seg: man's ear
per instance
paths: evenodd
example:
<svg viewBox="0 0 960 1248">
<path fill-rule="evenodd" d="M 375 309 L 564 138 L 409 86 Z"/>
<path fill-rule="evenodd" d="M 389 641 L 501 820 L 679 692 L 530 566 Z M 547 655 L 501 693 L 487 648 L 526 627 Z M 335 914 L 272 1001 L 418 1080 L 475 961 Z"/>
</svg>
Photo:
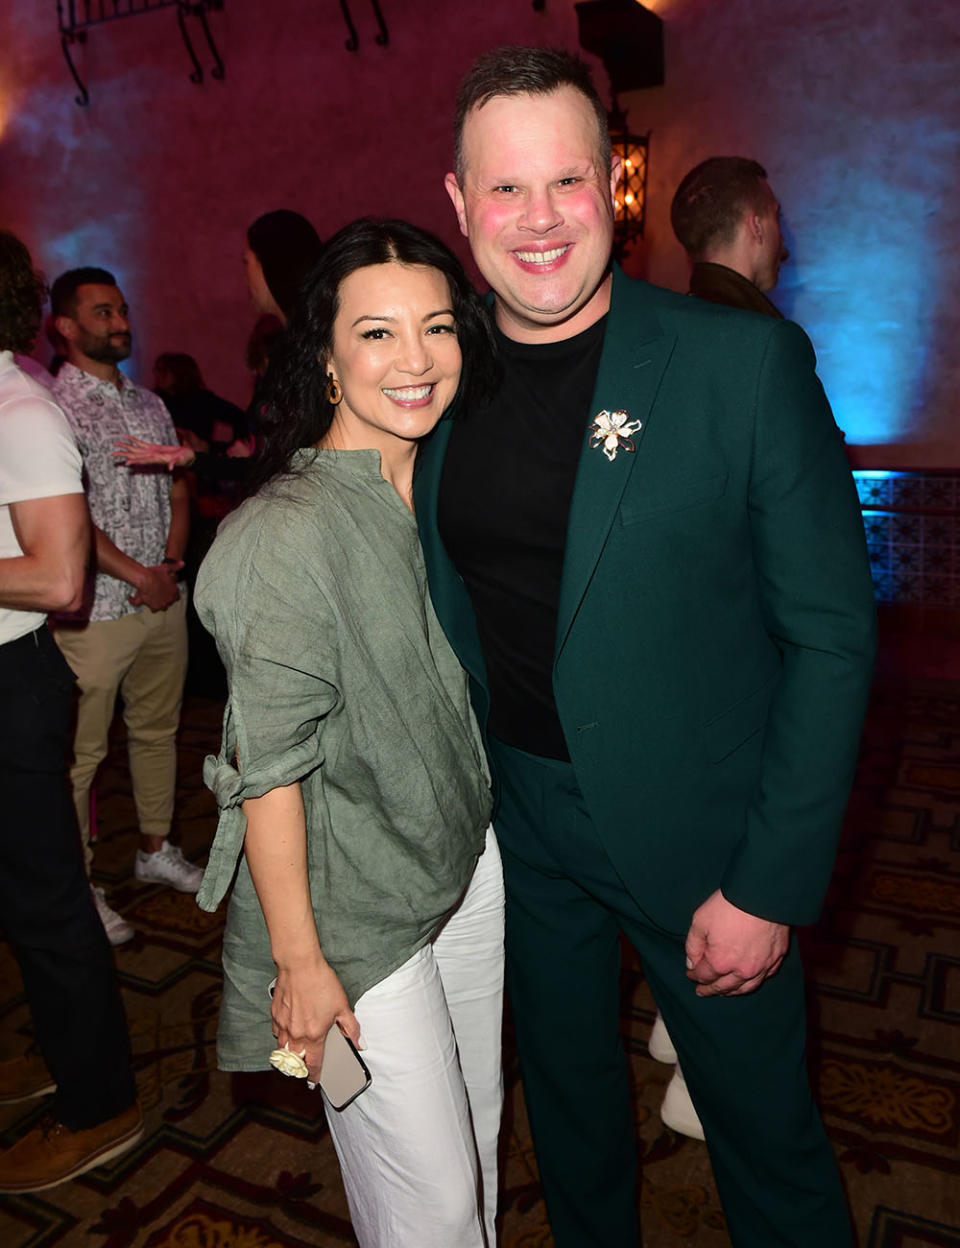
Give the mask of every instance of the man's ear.
<svg viewBox="0 0 960 1248">
<path fill-rule="evenodd" d="M 468 238 L 468 230 L 463 195 L 456 176 L 453 172 L 448 172 L 444 180 L 444 185 L 454 207 L 461 232 L 464 236 Z"/>
<path fill-rule="evenodd" d="M 748 235 L 751 240 L 758 244 L 763 243 L 764 233 L 764 226 L 762 218 L 755 210 L 748 210 L 745 220 Z"/>
<path fill-rule="evenodd" d="M 59 315 L 53 319 L 53 325 L 57 332 L 68 342 L 72 341 L 75 335 L 75 323 L 73 319 L 65 315 Z"/>
</svg>

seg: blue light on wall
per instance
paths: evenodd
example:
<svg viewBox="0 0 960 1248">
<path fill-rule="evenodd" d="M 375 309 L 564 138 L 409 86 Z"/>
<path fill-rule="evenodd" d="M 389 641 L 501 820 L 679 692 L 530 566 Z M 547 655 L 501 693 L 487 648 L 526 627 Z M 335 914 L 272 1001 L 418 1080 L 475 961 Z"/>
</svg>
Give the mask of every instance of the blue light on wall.
<svg viewBox="0 0 960 1248">
<path fill-rule="evenodd" d="M 945 356 L 944 311 L 954 303 L 953 250 L 957 123 L 936 94 L 914 100 L 911 111 L 902 99 L 897 112 L 878 91 L 872 116 L 860 110 L 836 117 L 836 146 L 803 166 L 781 192 L 791 258 L 783 268 L 774 299 L 810 336 L 817 351 L 819 372 L 839 424 L 850 444 L 923 444 L 942 417 Z"/>
<path fill-rule="evenodd" d="M 937 285 L 936 256 L 932 249 L 926 250 L 920 228 L 905 230 L 907 237 L 863 237 L 870 234 L 852 212 L 830 232 L 818 228 L 814 247 L 804 244 L 802 258 L 783 269 L 784 301 L 791 303 L 789 314 L 805 328 L 817 349 L 818 369 L 839 426 L 852 444 L 870 444 L 911 441 L 910 432 L 923 401 Z M 897 199 L 900 213 L 904 207 L 899 187 L 874 187 L 876 198 Z"/>
</svg>

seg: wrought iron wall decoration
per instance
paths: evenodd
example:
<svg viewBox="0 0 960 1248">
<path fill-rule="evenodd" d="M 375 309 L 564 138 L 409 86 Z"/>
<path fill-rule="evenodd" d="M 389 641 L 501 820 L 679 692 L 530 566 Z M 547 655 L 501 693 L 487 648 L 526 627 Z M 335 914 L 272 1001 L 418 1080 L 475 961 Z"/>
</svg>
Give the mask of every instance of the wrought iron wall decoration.
<svg viewBox="0 0 960 1248">
<path fill-rule="evenodd" d="M 340 7 L 349 32 L 345 45 L 348 51 L 357 51 L 359 46 L 359 39 L 356 27 L 353 21 L 348 0 L 340 0 Z M 379 29 L 375 37 L 375 41 L 378 46 L 385 47 L 389 46 L 389 32 L 379 4 L 378 0 L 370 0 L 371 4 Z"/>
<path fill-rule="evenodd" d="M 204 69 L 196 52 L 188 23 L 189 17 L 197 20 L 213 62 L 210 77 L 223 81 L 225 70 L 207 19 L 208 12 L 222 10 L 224 0 L 57 0 L 58 19 L 62 50 L 69 70 L 79 91 L 75 103 L 85 107 L 89 102 L 89 92 L 73 60 L 72 49 L 74 44 L 84 44 L 90 27 L 121 18 L 135 16 L 163 9 L 176 8 L 179 31 L 193 66 L 189 79 L 200 86 L 204 80 Z M 360 39 L 352 15 L 349 0 L 338 0 L 349 34 L 344 46 L 349 51 L 358 51 Z M 378 28 L 375 39 L 377 46 L 389 46 L 389 31 L 378 0 L 369 0 Z"/>
<path fill-rule="evenodd" d="M 76 98 L 77 105 L 86 106 L 89 102 L 89 93 L 74 63 L 71 51 L 73 45 L 86 43 L 88 28 L 124 17 L 130 17 L 165 9 L 176 8 L 179 30 L 193 66 L 189 79 L 198 86 L 204 82 L 204 71 L 191 38 L 187 18 L 193 18 L 198 22 L 213 62 L 209 72 L 211 77 L 222 81 L 225 73 L 224 65 L 213 38 L 207 19 L 208 12 L 222 10 L 224 0 L 57 0 L 58 17 L 62 48 L 67 65 L 80 93 Z"/>
</svg>

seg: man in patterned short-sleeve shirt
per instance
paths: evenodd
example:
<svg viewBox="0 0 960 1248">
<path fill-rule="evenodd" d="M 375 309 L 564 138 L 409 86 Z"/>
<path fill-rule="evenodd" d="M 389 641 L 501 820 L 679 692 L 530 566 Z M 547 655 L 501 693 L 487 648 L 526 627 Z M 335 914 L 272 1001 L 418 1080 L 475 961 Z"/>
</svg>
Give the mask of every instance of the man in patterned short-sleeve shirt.
<svg viewBox="0 0 960 1248">
<path fill-rule="evenodd" d="M 162 401 L 121 374 L 117 364 L 130 354 L 131 337 L 127 305 L 111 273 L 92 267 L 65 272 L 54 284 L 50 297 L 55 325 L 67 344 L 67 358 L 54 383 L 54 395 L 68 417 L 83 458 L 88 501 L 94 525 L 96 576 L 79 624 L 65 623 L 56 634 L 66 658 L 78 676 L 80 698 L 71 779 L 88 869 L 90 865 L 90 788 L 104 754 L 118 690 L 123 700 L 132 784 L 141 832 L 134 873 L 138 880 L 168 884 L 183 892 L 197 892 L 202 874 L 167 840 L 174 804 L 177 732 L 187 658 L 185 599 L 176 580 L 188 534 L 188 501 L 184 483 L 159 469 L 126 469 L 113 456 L 115 441 L 131 436 L 169 444 L 176 436 Z M 97 889 L 98 908 L 112 942 L 118 944 L 134 935 L 131 926 L 109 907 Z"/>
</svg>

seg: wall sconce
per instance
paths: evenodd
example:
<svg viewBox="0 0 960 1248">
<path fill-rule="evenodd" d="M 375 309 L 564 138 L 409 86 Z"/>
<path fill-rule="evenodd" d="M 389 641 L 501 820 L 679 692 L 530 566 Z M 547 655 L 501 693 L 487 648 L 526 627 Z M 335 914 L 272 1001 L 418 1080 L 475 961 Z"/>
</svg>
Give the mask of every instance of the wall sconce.
<svg viewBox="0 0 960 1248">
<path fill-rule="evenodd" d="M 621 177 L 615 195 L 614 256 L 621 263 L 632 244 L 643 235 L 645 215 L 646 187 L 650 134 L 634 135 L 629 132 L 626 115 L 616 105 L 609 115 L 612 151 L 621 159 Z"/>
<path fill-rule="evenodd" d="M 647 167 L 650 135 L 631 135 L 626 116 L 617 102 L 618 92 L 660 86 L 664 84 L 664 40 L 662 19 L 635 0 L 579 0 L 575 5 L 581 47 L 601 58 L 610 80 L 613 106 L 609 114 L 609 126 L 613 150 L 621 157 L 621 181 L 615 196 L 614 256 L 620 262 L 632 243 L 642 236 L 644 227 Z"/>
</svg>

